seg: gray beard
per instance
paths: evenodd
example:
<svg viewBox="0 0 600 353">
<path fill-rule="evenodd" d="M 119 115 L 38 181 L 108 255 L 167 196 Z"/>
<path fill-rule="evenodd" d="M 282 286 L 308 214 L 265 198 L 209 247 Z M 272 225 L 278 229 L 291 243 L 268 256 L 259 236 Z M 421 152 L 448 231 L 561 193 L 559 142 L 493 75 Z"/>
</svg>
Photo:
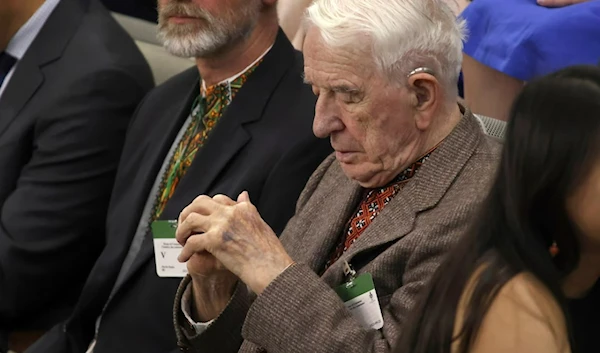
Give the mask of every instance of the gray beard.
<svg viewBox="0 0 600 353">
<path fill-rule="evenodd" d="M 173 55 L 186 58 L 210 56 L 225 46 L 226 46 L 229 41 L 227 34 L 220 31 L 209 32 L 207 31 L 201 30 L 195 33 L 181 34 L 174 34 L 164 30 L 158 31 L 158 37 L 162 42 L 165 49 Z"/>
<path fill-rule="evenodd" d="M 237 23 L 230 23 L 212 18 L 206 28 L 199 29 L 194 25 L 188 24 L 176 25 L 159 23 L 159 29 L 157 35 L 158 39 L 162 42 L 165 49 L 173 55 L 186 58 L 196 58 L 209 57 L 234 44 L 249 37 L 257 25 L 259 15 L 258 9 L 248 8 L 244 9 L 239 18 L 247 22 L 241 25 Z"/>
</svg>

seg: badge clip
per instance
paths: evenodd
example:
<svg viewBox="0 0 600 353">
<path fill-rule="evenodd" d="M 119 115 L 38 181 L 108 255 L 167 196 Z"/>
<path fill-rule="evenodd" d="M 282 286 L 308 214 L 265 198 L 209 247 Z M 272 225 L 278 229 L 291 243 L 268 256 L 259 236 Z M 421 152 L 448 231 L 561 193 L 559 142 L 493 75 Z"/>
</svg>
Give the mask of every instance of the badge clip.
<svg viewBox="0 0 600 353">
<path fill-rule="evenodd" d="M 347 288 L 350 288 L 354 286 L 354 281 L 356 277 L 356 272 L 349 263 L 345 260 L 344 259 L 343 268 L 344 275 L 346 279 L 346 284 L 345 284 Z"/>
</svg>

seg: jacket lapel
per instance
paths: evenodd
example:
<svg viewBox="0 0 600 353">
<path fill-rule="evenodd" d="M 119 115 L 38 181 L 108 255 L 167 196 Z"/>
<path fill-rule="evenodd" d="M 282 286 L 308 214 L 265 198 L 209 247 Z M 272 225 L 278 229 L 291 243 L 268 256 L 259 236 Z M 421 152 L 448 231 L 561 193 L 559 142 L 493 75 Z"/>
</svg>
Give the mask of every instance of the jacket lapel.
<svg viewBox="0 0 600 353">
<path fill-rule="evenodd" d="M 150 193 L 157 177 L 163 177 L 158 175 L 176 137 L 185 121 L 189 116 L 190 109 L 199 92 L 199 77 L 196 69 L 190 69 L 186 79 L 189 74 L 189 89 L 180 97 L 170 103 L 168 107 L 176 107 L 175 114 L 170 115 L 170 108 L 162 110 L 155 115 L 142 118 L 146 123 L 155 125 L 153 129 L 141 128 L 136 130 L 136 136 L 130 140 L 139 141 L 135 146 L 132 154 L 127 155 L 128 164 L 119 166 L 126 169 L 122 175 L 118 173 L 118 178 L 135 185 L 134 180 L 141 180 L 143 186 L 134 194 L 129 194 L 135 199 L 130 203 L 138 208 L 130 224 L 130 229 L 127 234 L 134 234 L 144 207 L 149 197 L 154 197 Z M 132 186 L 122 185 L 124 189 Z M 147 131 L 153 131 L 150 136 Z M 127 244 L 125 244 L 125 250 L 127 250 Z M 136 112 L 135 117 L 140 113 Z M 125 240 L 130 241 L 131 237 Z"/>
<path fill-rule="evenodd" d="M 44 78 L 38 66 L 27 58 L 23 58 L 18 64 L 12 78 L 9 82 L 0 102 L 0 137 L 6 129 L 19 113 L 43 83 Z"/>
<path fill-rule="evenodd" d="M 450 187 L 477 148 L 483 133 L 475 118 L 469 111 L 465 111 L 463 118 L 451 133 L 442 143 L 421 168 L 417 174 L 389 204 L 340 259 L 323 274 L 323 280 L 333 286 L 343 282 L 343 274 L 342 267 L 344 261 L 351 262 L 357 255 L 397 241 L 405 236 L 413 230 L 418 213 L 435 207 Z"/>
<path fill-rule="evenodd" d="M 11 79 L 8 84 L 0 101 L 0 136 L 22 110 L 40 88 L 44 81 L 43 68 L 61 57 L 67 45 L 80 23 L 82 18 L 85 4 L 78 1 L 62 1 L 57 6 L 21 60 L 16 63 L 15 70 Z"/>
<path fill-rule="evenodd" d="M 191 107 L 199 92 L 199 76 L 196 68 L 188 70 L 190 86 L 181 98 L 172 102 L 168 107 L 177 107 L 176 113 L 171 119 L 169 112 L 170 108 L 160 111 L 155 115 L 144 118 L 144 121 L 157 126 L 153 129 L 154 133 L 150 136 L 136 136 L 135 141 L 143 141 L 143 144 L 136 145 L 134 152 L 126 157 L 130 164 L 120 166 L 119 169 L 127 168 L 123 175 L 120 174 L 116 177 L 131 185 L 135 185 L 134 180 L 144 180 L 143 186 L 134 193 L 128 193 L 134 201 L 123 200 L 138 208 L 130 214 L 132 215 L 127 230 L 118 234 L 125 234 L 130 235 L 119 240 L 120 244 L 116 249 L 121 252 L 119 261 L 123 261 L 129 250 L 130 244 L 135 234 L 148 198 L 156 196 L 150 194 L 157 177 L 163 177 L 159 173 L 163 164 L 174 141 L 185 121 L 189 116 Z M 119 283 L 119 288 L 115 289 L 115 292 L 138 270 L 153 253 L 152 233 L 147 232 L 141 249 L 127 273 L 124 280 Z M 129 185 L 118 185 L 126 189 Z M 148 161 L 140 164 L 139 161 Z"/>
<path fill-rule="evenodd" d="M 293 259 L 307 265 L 317 274 L 322 273 L 326 263 L 333 250 L 345 232 L 348 221 L 355 211 L 356 207 L 362 196 L 363 190 L 357 183 L 347 178 L 338 163 L 335 162 L 327 173 L 333 173 L 331 187 L 320 185 L 326 192 L 314 194 L 309 207 L 327 207 L 320 212 L 312 212 L 314 215 L 309 222 L 301 225 L 305 227 L 301 232 L 296 229 L 292 230 L 291 238 L 287 237 L 286 231 L 282 236 L 282 241 L 285 236 L 286 248 Z"/>
</svg>

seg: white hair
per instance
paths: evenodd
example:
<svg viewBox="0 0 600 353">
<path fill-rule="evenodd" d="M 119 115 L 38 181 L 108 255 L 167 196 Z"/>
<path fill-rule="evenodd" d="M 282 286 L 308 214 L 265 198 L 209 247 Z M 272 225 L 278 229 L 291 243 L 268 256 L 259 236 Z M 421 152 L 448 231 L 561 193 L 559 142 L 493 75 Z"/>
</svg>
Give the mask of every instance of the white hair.
<svg viewBox="0 0 600 353">
<path fill-rule="evenodd" d="M 419 67 L 426 67 L 432 69 L 438 79 L 450 89 L 455 89 L 462 62 L 463 41 L 465 37 L 465 21 L 457 18 L 444 0 L 316 0 L 307 10 L 308 25 L 316 26 L 325 44 L 337 48 L 360 45 L 362 37 L 368 36 L 375 62 L 385 76 L 393 82 L 403 84 L 410 72 Z"/>
</svg>

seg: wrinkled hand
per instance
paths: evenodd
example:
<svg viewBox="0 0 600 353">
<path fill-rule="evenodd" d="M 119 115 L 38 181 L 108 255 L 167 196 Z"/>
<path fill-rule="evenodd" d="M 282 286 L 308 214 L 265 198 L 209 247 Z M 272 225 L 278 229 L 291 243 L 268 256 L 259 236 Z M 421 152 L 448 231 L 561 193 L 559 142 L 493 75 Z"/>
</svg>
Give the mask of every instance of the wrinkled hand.
<svg viewBox="0 0 600 353">
<path fill-rule="evenodd" d="M 538 4 L 542 6 L 549 7 L 562 7 L 575 4 L 582 3 L 587 1 L 589 0 L 538 0 Z"/>
<path fill-rule="evenodd" d="M 209 252 L 205 251 L 195 253 L 192 255 L 187 263 L 188 274 L 193 278 L 216 281 L 219 282 L 224 282 L 235 277 L 226 267 Z M 194 208 L 194 203 L 192 203 L 180 214 L 178 222 L 177 239 L 182 246 L 185 245 L 185 240 L 179 237 L 181 225 L 187 218 L 188 216 L 197 212 L 202 214 L 203 210 Z M 228 197 L 223 195 L 216 195 L 213 199 L 214 202 L 227 206 L 234 206 L 236 203 Z"/>
<path fill-rule="evenodd" d="M 215 276 L 228 270 L 249 286 L 255 293 L 259 294 L 282 272 L 293 262 L 270 227 L 263 221 L 255 206 L 250 201 L 248 194 L 244 192 L 238 198 L 237 202 L 222 195 L 214 198 L 206 196 L 200 196 L 190 205 L 183 210 L 180 216 L 177 232 L 177 240 L 184 247 L 178 259 L 183 262 L 188 261 L 188 269 L 192 276 Z"/>
</svg>

